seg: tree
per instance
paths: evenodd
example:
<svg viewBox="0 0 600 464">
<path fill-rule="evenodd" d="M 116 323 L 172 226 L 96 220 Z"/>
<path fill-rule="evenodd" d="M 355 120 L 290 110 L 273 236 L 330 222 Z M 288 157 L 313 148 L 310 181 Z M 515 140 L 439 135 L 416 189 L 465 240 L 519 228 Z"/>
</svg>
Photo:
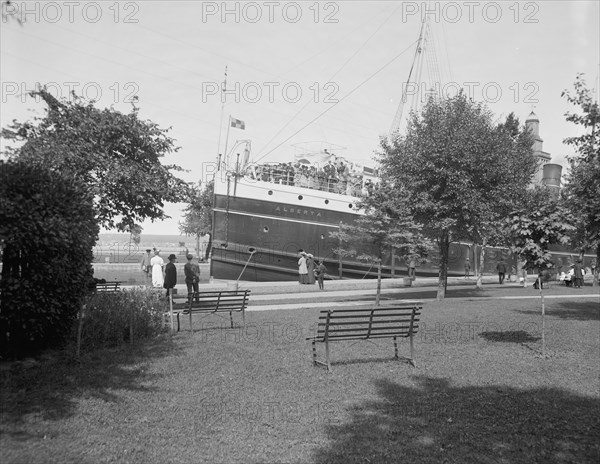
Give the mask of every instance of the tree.
<svg viewBox="0 0 600 464">
<path fill-rule="evenodd" d="M 546 189 L 538 187 L 527 195 L 524 206 L 511 212 L 506 221 L 507 234 L 511 243 L 511 250 L 517 254 L 525 263 L 525 267 L 529 269 L 534 268 L 538 270 L 538 282 L 540 291 L 542 310 L 542 356 L 545 356 L 545 312 L 542 288 L 542 274 L 547 270 L 553 267 L 552 255 L 549 251 L 549 244 L 567 244 L 570 240 L 569 236 L 574 228 L 570 223 L 572 219 L 570 213 L 562 208 L 552 197 Z"/>
<path fill-rule="evenodd" d="M 381 285 L 381 267 L 385 254 L 390 252 L 392 248 L 403 249 L 405 256 L 416 252 L 421 256 L 426 256 L 430 245 L 420 232 L 421 227 L 413 221 L 406 203 L 394 196 L 398 192 L 383 178 L 381 183 L 377 184 L 357 202 L 356 208 L 363 211 L 364 215 L 357 219 L 351 224 L 342 224 L 338 232 L 330 232 L 330 236 L 340 240 L 341 246 L 333 251 L 337 254 L 343 256 L 352 256 L 359 260 L 370 262 L 377 266 L 377 273 L 378 277 L 376 299 L 376 304 L 379 305 Z"/>
<path fill-rule="evenodd" d="M 165 202 L 179 202 L 187 198 L 189 188 L 186 183 L 173 175 L 170 171 L 182 171 L 177 165 L 162 165 L 160 159 L 168 153 L 177 151 L 173 140 L 155 122 L 139 120 L 137 107 L 127 115 L 112 109 L 100 110 L 94 107 L 93 102 L 85 102 L 74 95 L 73 101 L 59 101 L 44 89 L 30 94 L 41 99 L 47 104 L 46 116 L 22 123 L 15 121 L 1 132 L 1 137 L 19 145 L 7 149 L 5 153 L 9 158 L 40 165 L 57 172 L 66 173 L 83 181 L 90 189 L 93 196 L 98 224 L 107 229 L 116 228 L 120 231 L 131 231 L 132 227 L 146 219 L 161 220 L 168 218 L 163 208 Z"/>
<path fill-rule="evenodd" d="M 498 126 L 493 123 L 492 114 L 481 104 L 469 101 L 461 91 L 456 97 L 440 100 L 430 99 L 420 114 L 411 114 L 405 136 L 398 136 L 390 142 L 382 139 L 381 168 L 396 186 L 403 188 L 409 201 L 411 212 L 417 223 L 424 224 L 423 233 L 437 241 L 441 257 L 437 297 L 440 301 L 445 297 L 450 242 L 463 239 L 487 244 L 506 206 L 523 194 L 536 168 L 536 161 L 532 152 L 532 140 L 526 132 L 518 129 L 518 121 L 511 115 L 504 124 Z"/>
<path fill-rule="evenodd" d="M 477 289 L 483 288 L 482 280 L 487 246 L 507 246 L 503 229 L 503 221 L 514 206 L 522 202 L 527 186 L 527 182 L 535 170 L 537 162 L 531 154 L 533 139 L 530 133 L 524 127 L 520 126 L 518 118 L 511 112 L 507 117 L 505 121 L 497 125 L 494 135 L 499 139 L 495 142 L 500 149 L 498 159 L 502 161 L 493 164 L 494 174 L 504 179 L 513 180 L 516 184 L 509 188 L 499 188 L 496 192 L 495 202 L 484 202 L 478 201 L 472 204 L 472 219 L 467 229 L 468 238 L 474 242 L 481 245 L 480 259 L 476 284 Z M 514 173 L 515 168 L 525 169 L 525 172 Z"/>
<path fill-rule="evenodd" d="M 598 287 L 598 281 L 600 258 L 600 109 L 598 103 L 593 100 L 590 90 L 586 86 L 582 74 L 578 74 L 575 83 L 575 95 L 571 95 L 566 89 L 562 94 L 571 103 L 579 107 L 583 114 L 565 112 L 566 120 L 583 127 L 584 133 L 576 137 L 571 137 L 564 139 L 564 143 L 572 145 L 580 156 L 568 159 L 570 169 L 566 179 L 566 185 L 562 192 L 564 203 L 573 213 L 575 218 L 575 229 L 571 236 L 571 244 L 579 249 L 581 255 L 589 248 L 596 248 L 596 269 L 594 275 L 593 285 Z"/>
<path fill-rule="evenodd" d="M 200 237 L 212 231 L 212 224 L 213 214 L 212 214 L 214 194 L 214 181 L 210 181 L 204 186 L 199 182 L 197 186 L 191 186 L 187 205 L 184 210 L 183 221 L 179 223 L 180 232 L 186 235 L 195 237 L 196 241 L 196 252 L 199 257 L 200 251 Z M 209 256 L 211 243 L 209 242 L 205 255 L 206 260 Z"/>
<path fill-rule="evenodd" d="M 0 242 L 2 246 L 2 278 L 0 282 L 0 350 L 3 356 L 25 356 L 47 347 L 57 347 L 70 335 L 75 318 L 92 281 L 93 248 L 98 236 L 98 232 L 92 198 L 87 189 L 78 179 L 34 165 L 18 162 L 0 162 Z"/>
</svg>

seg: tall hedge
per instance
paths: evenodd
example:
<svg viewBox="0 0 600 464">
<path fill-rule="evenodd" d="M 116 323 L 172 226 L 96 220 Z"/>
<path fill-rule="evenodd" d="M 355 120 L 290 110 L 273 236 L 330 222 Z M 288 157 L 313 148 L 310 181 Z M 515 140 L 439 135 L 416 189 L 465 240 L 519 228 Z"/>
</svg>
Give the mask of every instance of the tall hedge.
<svg viewBox="0 0 600 464">
<path fill-rule="evenodd" d="M 18 357 L 31 354 L 45 348 L 60 346 L 69 336 L 73 322 L 88 290 L 92 276 L 93 247 L 97 241 L 99 229 L 96 221 L 91 195 L 81 183 L 60 173 L 20 162 L 0 162 L 0 244 L 2 248 L 2 278 L 0 282 L 0 348 L 3 357 Z"/>
</svg>

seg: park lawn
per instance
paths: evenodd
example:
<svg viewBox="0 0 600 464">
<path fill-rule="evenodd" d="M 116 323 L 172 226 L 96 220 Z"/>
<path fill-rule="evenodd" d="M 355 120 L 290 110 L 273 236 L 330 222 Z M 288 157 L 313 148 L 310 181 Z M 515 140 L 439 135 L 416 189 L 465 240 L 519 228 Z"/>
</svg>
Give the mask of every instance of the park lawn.
<svg viewBox="0 0 600 464">
<path fill-rule="evenodd" d="M 136 346 L 87 354 L 78 363 L 66 354 L 54 353 L 39 359 L 2 365 L 0 443 L 3 463 L 374 463 L 402 462 L 419 463 L 574 463 L 597 462 L 600 455 L 599 399 L 600 307 L 598 298 L 546 299 L 546 336 L 548 358 L 541 358 L 539 300 L 501 300 L 480 291 L 480 298 L 458 297 L 425 304 L 420 332 L 415 341 L 417 368 L 393 359 L 392 340 L 342 342 L 332 345 L 333 372 L 311 365 L 310 343 L 304 339 L 312 333 L 319 310 L 247 312 L 245 328 L 229 329 L 228 320 L 213 316 L 195 319 L 195 333 L 191 336 L 184 318 L 181 333 Z M 400 355 L 409 353 L 407 340 L 401 340 Z M 242 320 L 234 314 L 236 325 Z"/>
</svg>

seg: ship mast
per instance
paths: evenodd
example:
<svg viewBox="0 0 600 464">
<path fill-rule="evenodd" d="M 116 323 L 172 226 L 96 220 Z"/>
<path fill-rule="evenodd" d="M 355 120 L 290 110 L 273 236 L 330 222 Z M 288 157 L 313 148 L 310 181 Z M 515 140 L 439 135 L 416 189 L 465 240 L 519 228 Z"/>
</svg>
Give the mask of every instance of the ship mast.
<svg viewBox="0 0 600 464">
<path fill-rule="evenodd" d="M 222 155 L 220 152 L 220 147 L 222 131 L 222 124 L 224 113 L 225 100 L 224 96 L 226 91 L 227 79 L 227 66 L 225 66 L 224 79 L 222 85 L 222 100 L 220 120 L 219 131 L 218 143 L 217 154 L 217 171 L 221 170 L 220 169 L 222 160 L 221 159 Z M 226 157 L 226 152 L 225 155 Z"/>
<path fill-rule="evenodd" d="M 423 91 L 430 95 L 434 95 L 440 92 L 440 84 L 441 78 L 439 68 L 434 50 L 434 44 L 432 40 L 428 15 L 423 15 L 419 36 L 407 81 L 403 86 L 401 99 L 390 129 L 388 138 L 391 140 L 401 132 L 405 105 L 410 94 L 411 100 L 410 109 L 415 110 L 419 105 L 419 98 L 423 97 Z M 419 87 L 425 85 L 421 78 L 425 61 L 427 63 L 429 80 L 431 85 L 431 89 L 422 89 Z M 426 47 L 430 47 L 432 50 L 426 54 Z"/>
</svg>

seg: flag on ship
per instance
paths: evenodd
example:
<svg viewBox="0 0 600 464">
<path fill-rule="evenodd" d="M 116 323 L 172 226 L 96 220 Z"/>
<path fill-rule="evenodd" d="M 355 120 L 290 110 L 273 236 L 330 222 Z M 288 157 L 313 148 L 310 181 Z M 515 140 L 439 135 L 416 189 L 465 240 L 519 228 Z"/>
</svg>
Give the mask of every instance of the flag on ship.
<svg viewBox="0 0 600 464">
<path fill-rule="evenodd" d="M 231 117 L 230 122 L 231 127 L 237 128 L 243 130 L 245 130 L 245 122 L 238 119 L 232 118 Z"/>
</svg>

